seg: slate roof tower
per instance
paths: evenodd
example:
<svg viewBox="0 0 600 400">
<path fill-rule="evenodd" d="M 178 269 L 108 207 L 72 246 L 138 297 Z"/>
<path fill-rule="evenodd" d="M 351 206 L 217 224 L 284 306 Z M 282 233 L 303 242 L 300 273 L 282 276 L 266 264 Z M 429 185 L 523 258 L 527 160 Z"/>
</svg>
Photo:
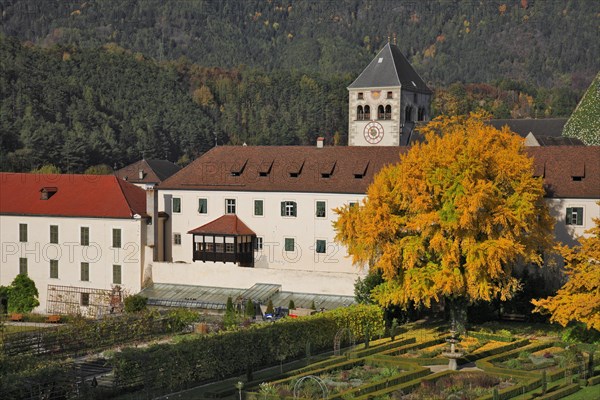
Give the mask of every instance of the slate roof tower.
<svg viewBox="0 0 600 400">
<path fill-rule="evenodd" d="M 393 146 L 406 145 L 410 143 L 415 123 L 429 120 L 432 91 L 427 86 L 395 44 L 387 43 L 353 83 L 348 87 L 349 95 L 349 146 Z"/>
</svg>

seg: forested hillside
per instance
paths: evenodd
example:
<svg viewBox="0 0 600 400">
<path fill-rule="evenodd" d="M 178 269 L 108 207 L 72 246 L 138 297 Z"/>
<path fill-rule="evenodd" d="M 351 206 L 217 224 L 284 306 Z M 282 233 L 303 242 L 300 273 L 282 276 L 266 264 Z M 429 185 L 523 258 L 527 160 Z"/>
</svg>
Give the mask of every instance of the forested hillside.
<svg viewBox="0 0 600 400">
<path fill-rule="evenodd" d="M 1 102 L 0 123 L 1 141 L 0 145 L 3 170 L 26 171 L 44 164 L 54 164 L 66 172 L 81 172 L 88 166 L 103 163 L 113 164 L 145 157 L 174 158 L 184 153 L 195 154 L 210 147 L 212 142 L 213 122 L 206 112 L 195 104 L 174 69 L 162 68 L 150 62 L 142 62 L 142 58 L 111 47 L 103 50 L 71 49 L 47 50 L 24 46 L 12 39 L 0 38 L 0 70 Z"/>
<path fill-rule="evenodd" d="M 3 0 L 2 5 L 2 30 L 5 34 L 48 46 L 57 43 L 96 47 L 111 42 L 159 60 L 176 59 L 183 56 L 200 65 L 228 68 L 246 65 L 267 70 L 296 69 L 324 74 L 344 72 L 357 74 L 392 34 L 397 34 L 399 46 L 428 83 L 445 85 L 460 82 L 489 82 L 501 79 L 510 79 L 545 87 L 570 86 L 579 92 L 585 90 L 597 72 L 600 49 L 598 34 L 600 3 L 596 0 L 464 0 L 460 1 L 440 0 L 417 1 L 385 0 L 304 0 L 292 1 L 270 0 L 219 1 L 215 0 L 179 1 L 147 0 Z"/>
<path fill-rule="evenodd" d="M 102 0 L 82 2 L 63 0 L 3 0 L 0 42 L 0 169 L 10 171 L 28 171 L 50 163 L 64 172 L 79 172 L 98 164 L 120 167 L 141 158 L 166 158 L 184 164 L 216 144 L 312 144 L 317 136 L 324 136 L 328 144 L 346 144 L 348 116 L 346 88 L 395 31 L 399 45 L 434 92 L 432 114 L 461 114 L 483 108 L 496 118 L 568 117 L 596 73 L 600 47 L 595 37 L 600 9 L 596 1 L 520 1 L 516 2 L 460 1 L 296 1 L 285 4 L 270 0 L 214 1 Z"/>
</svg>

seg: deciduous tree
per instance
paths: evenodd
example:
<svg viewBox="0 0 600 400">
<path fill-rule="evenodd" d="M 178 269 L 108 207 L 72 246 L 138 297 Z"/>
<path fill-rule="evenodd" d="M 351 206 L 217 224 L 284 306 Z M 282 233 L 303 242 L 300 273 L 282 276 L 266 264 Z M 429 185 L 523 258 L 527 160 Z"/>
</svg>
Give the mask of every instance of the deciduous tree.
<svg viewBox="0 0 600 400">
<path fill-rule="evenodd" d="M 26 275 L 22 274 L 18 274 L 9 287 L 8 294 L 8 311 L 20 313 L 31 311 L 40 304 L 38 300 L 39 293 L 35 285 L 35 282 Z"/>
<path fill-rule="evenodd" d="M 384 167 L 375 178 L 360 206 L 347 206 L 337 210 L 339 217 L 335 224 L 337 240 L 346 246 L 356 265 L 368 265 L 371 271 L 381 271 L 385 282 L 374 289 L 373 298 L 383 306 L 396 305 L 407 307 L 411 302 L 429 307 L 432 301 L 446 300 L 464 310 L 465 302 L 479 300 L 508 299 L 519 289 L 519 283 L 512 273 L 517 262 L 542 264 L 541 252 L 551 246 L 552 221 L 544 202 L 542 180 L 533 176 L 533 160 L 524 153 L 522 139 L 507 130 L 500 131 L 486 124 L 483 115 L 472 114 L 468 117 L 444 117 L 433 120 L 424 130 L 426 143 L 416 145 L 400 157 L 400 164 Z"/>
<path fill-rule="evenodd" d="M 543 299 L 531 301 L 536 307 L 534 311 L 552 314 L 550 320 L 565 326 L 571 322 L 577 321 L 586 324 L 587 328 L 600 331 L 600 219 L 595 219 L 595 227 L 587 231 L 593 236 L 579 238 L 580 245 L 572 248 L 565 246 L 559 246 L 559 250 L 565 261 L 565 269 L 569 279 L 562 288 L 553 296 Z"/>
</svg>

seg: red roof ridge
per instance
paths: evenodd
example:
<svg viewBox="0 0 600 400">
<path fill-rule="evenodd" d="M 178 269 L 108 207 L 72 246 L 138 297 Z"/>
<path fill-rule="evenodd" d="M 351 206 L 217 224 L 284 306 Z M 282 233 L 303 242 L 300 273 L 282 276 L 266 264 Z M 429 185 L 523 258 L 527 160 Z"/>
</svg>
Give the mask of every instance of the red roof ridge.
<svg viewBox="0 0 600 400">
<path fill-rule="evenodd" d="M 235 235 L 255 235 L 255 232 L 250 229 L 236 214 L 226 214 L 214 220 L 189 231 L 188 234 L 212 234 Z"/>
</svg>

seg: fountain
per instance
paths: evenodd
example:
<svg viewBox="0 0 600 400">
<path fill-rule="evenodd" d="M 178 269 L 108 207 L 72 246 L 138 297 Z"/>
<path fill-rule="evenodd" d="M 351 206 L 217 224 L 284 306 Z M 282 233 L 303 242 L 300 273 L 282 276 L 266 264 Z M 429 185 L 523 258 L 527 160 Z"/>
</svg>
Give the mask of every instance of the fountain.
<svg viewBox="0 0 600 400">
<path fill-rule="evenodd" d="M 448 369 L 452 370 L 458 370 L 457 359 L 463 357 L 464 353 L 457 350 L 456 345 L 459 341 L 458 336 L 458 332 L 455 328 L 454 321 L 450 331 L 451 337 L 445 340 L 450 344 L 450 352 L 443 352 L 441 355 L 449 359 Z"/>
</svg>

